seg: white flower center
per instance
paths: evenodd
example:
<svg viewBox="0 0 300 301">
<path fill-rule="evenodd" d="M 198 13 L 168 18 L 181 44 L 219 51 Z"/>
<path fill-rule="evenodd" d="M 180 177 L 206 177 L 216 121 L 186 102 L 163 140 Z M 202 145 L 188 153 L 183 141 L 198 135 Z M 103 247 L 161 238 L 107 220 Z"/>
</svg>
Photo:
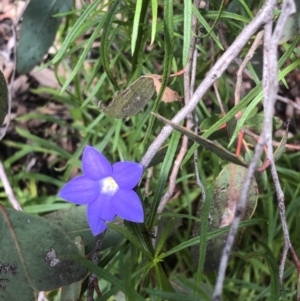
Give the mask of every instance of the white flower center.
<svg viewBox="0 0 300 301">
<path fill-rule="evenodd" d="M 111 177 L 106 177 L 108 178 L 104 178 L 101 182 L 102 186 L 101 192 L 105 194 L 113 195 L 118 189 L 119 188 L 117 184 L 113 178 Z"/>
</svg>

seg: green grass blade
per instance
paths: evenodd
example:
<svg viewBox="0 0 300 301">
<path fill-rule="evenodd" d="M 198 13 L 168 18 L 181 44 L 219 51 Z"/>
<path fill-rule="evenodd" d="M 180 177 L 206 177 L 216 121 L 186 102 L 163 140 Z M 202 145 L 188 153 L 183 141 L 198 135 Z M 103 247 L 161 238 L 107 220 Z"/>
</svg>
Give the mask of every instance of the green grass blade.
<svg viewBox="0 0 300 301">
<path fill-rule="evenodd" d="M 194 5 L 192 7 L 193 12 L 196 16 L 199 21 L 206 30 L 207 32 L 211 32 L 211 36 L 212 38 L 221 50 L 225 50 L 224 49 L 221 43 L 216 35 L 212 30 L 212 29 L 204 18 L 200 13 L 197 8 L 196 9 Z"/>
<path fill-rule="evenodd" d="M 167 152 L 161 168 L 160 174 L 159 176 L 158 185 L 156 189 L 150 211 L 149 217 L 147 223 L 147 229 L 152 229 L 159 204 L 164 191 L 168 176 L 170 170 L 172 166 L 173 160 L 176 152 L 180 137 L 181 136 L 179 132 L 173 132 Z"/>
<path fill-rule="evenodd" d="M 105 22 L 103 26 L 104 29 L 101 41 L 100 51 L 100 55 L 102 62 L 103 67 L 107 75 L 111 82 L 114 86 L 116 90 L 120 90 L 117 83 L 113 76 L 110 68 L 109 57 L 109 44 L 110 46 L 109 36 L 112 23 L 118 9 L 122 1 L 120 0 L 115 0 L 109 11 Z"/>
<path fill-rule="evenodd" d="M 81 68 L 94 42 L 99 34 L 99 31 L 102 27 L 105 20 L 105 18 L 102 18 L 100 22 L 98 24 L 90 38 L 88 40 L 84 49 L 82 53 L 78 59 L 78 61 L 76 65 L 71 73 L 68 77 L 63 86 L 61 89 L 61 93 L 62 93 L 66 90 L 68 86 Z"/>
<path fill-rule="evenodd" d="M 82 14 L 78 19 L 65 39 L 61 47 L 55 56 L 52 61 L 52 65 L 60 61 L 72 42 L 77 38 L 80 27 L 81 27 L 92 12 L 96 10 L 97 7 L 102 0 L 96 0 L 90 4 L 83 12 Z"/>
<path fill-rule="evenodd" d="M 142 7 L 142 4 L 143 0 L 137 0 L 136 5 L 134 17 L 133 24 L 132 32 L 131 45 L 131 52 L 133 56 L 135 50 L 137 37 L 138 35 L 140 19 Z"/>
<path fill-rule="evenodd" d="M 154 104 L 152 110 L 155 114 L 157 112 L 158 108 L 171 73 L 172 63 L 173 59 L 174 41 L 174 34 L 173 11 L 173 0 L 164 0 L 164 50 L 165 52 L 163 66 L 163 76 L 162 83 L 161 87 Z M 143 145 L 151 133 L 154 123 L 155 117 L 151 116 L 149 121 L 149 125 L 146 132 L 145 137 L 141 145 Z"/>
<path fill-rule="evenodd" d="M 151 1 L 152 9 L 152 19 L 151 36 L 151 40 L 150 44 L 152 45 L 155 39 L 156 30 L 157 26 L 158 7 L 158 2 L 157 0 L 153 0 Z"/>
<path fill-rule="evenodd" d="M 183 42 L 182 63 L 183 67 L 186 66 L 189 56 L 190 47 L 191 43 L 191 37 L 192 31 L 191 33 L 192 23 L 192 1 L 190 0 L 184 0 L 184 23 Z"/>
</svg>

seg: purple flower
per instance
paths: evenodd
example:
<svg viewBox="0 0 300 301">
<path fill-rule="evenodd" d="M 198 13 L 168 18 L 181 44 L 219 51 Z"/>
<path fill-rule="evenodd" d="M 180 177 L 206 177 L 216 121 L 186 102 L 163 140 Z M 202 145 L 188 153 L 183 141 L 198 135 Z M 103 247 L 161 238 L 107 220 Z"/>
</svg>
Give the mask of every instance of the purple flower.
<svg viewBox="0 0 300 301">
<path fill-rule="evenodd" d="M 133 189 L 138 183 L 141 178 L 143 171 L 143 167 L 137 163 L 133 162 L 118 162 L 112 165 L 107 160 L 103 155 L 94 148 L 90 146 L 86 146 L 83 153 L 82 162 L 83 175 L 76 177 L 66 184 L 61 190 L 58 195 L 69 202 L 76 204 L 87 204 L 87 219 L 92 232 L 95 237 L 107 228 L 106 221 L 111 222 L 117 215 L 122 218 L 130 221 L 140 223 L 144 221 L 144 215 L 141 202 L 137 194 Z"/>
</svg>

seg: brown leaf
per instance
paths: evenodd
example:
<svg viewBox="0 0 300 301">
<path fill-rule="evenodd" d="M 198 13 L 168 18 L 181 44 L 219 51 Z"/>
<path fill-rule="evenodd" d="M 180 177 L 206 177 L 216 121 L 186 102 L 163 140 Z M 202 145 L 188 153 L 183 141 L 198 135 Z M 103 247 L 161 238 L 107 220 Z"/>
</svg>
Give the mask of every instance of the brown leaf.
<svg viewBox="0 0 300 301">
<path fill-rule="evenodd" d="M 168 87 L 166 87 L 163 94 L 162 99 L 162 101 L 166 103 L 170 102 L 179 101 L 182 99 L 178 93 Z M 153 80 L 157 95 L 159 92 L 161 87 L 161 83 L 159 79 L 163 78 L 162 77 L 161 75 L 151 74 L 150 75 L 146 75 L 146 77 L 152 78 Z"/>
</svg>

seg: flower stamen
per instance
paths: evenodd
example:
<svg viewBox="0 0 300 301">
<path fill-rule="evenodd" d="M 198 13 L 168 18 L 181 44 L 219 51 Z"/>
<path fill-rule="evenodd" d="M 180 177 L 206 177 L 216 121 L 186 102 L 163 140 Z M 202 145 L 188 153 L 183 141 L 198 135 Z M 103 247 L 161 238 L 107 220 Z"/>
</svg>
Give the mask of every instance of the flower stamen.
<svg viewBox="0 0 300 301">
<path fill-rule="evenodd" d="M 108 177 L 101 180 L 101 192 L 105 194 L 112 195 L 117 191 L 119 187 L 118 186 L 114 179 L 112 177 Z"/>
</svg>

